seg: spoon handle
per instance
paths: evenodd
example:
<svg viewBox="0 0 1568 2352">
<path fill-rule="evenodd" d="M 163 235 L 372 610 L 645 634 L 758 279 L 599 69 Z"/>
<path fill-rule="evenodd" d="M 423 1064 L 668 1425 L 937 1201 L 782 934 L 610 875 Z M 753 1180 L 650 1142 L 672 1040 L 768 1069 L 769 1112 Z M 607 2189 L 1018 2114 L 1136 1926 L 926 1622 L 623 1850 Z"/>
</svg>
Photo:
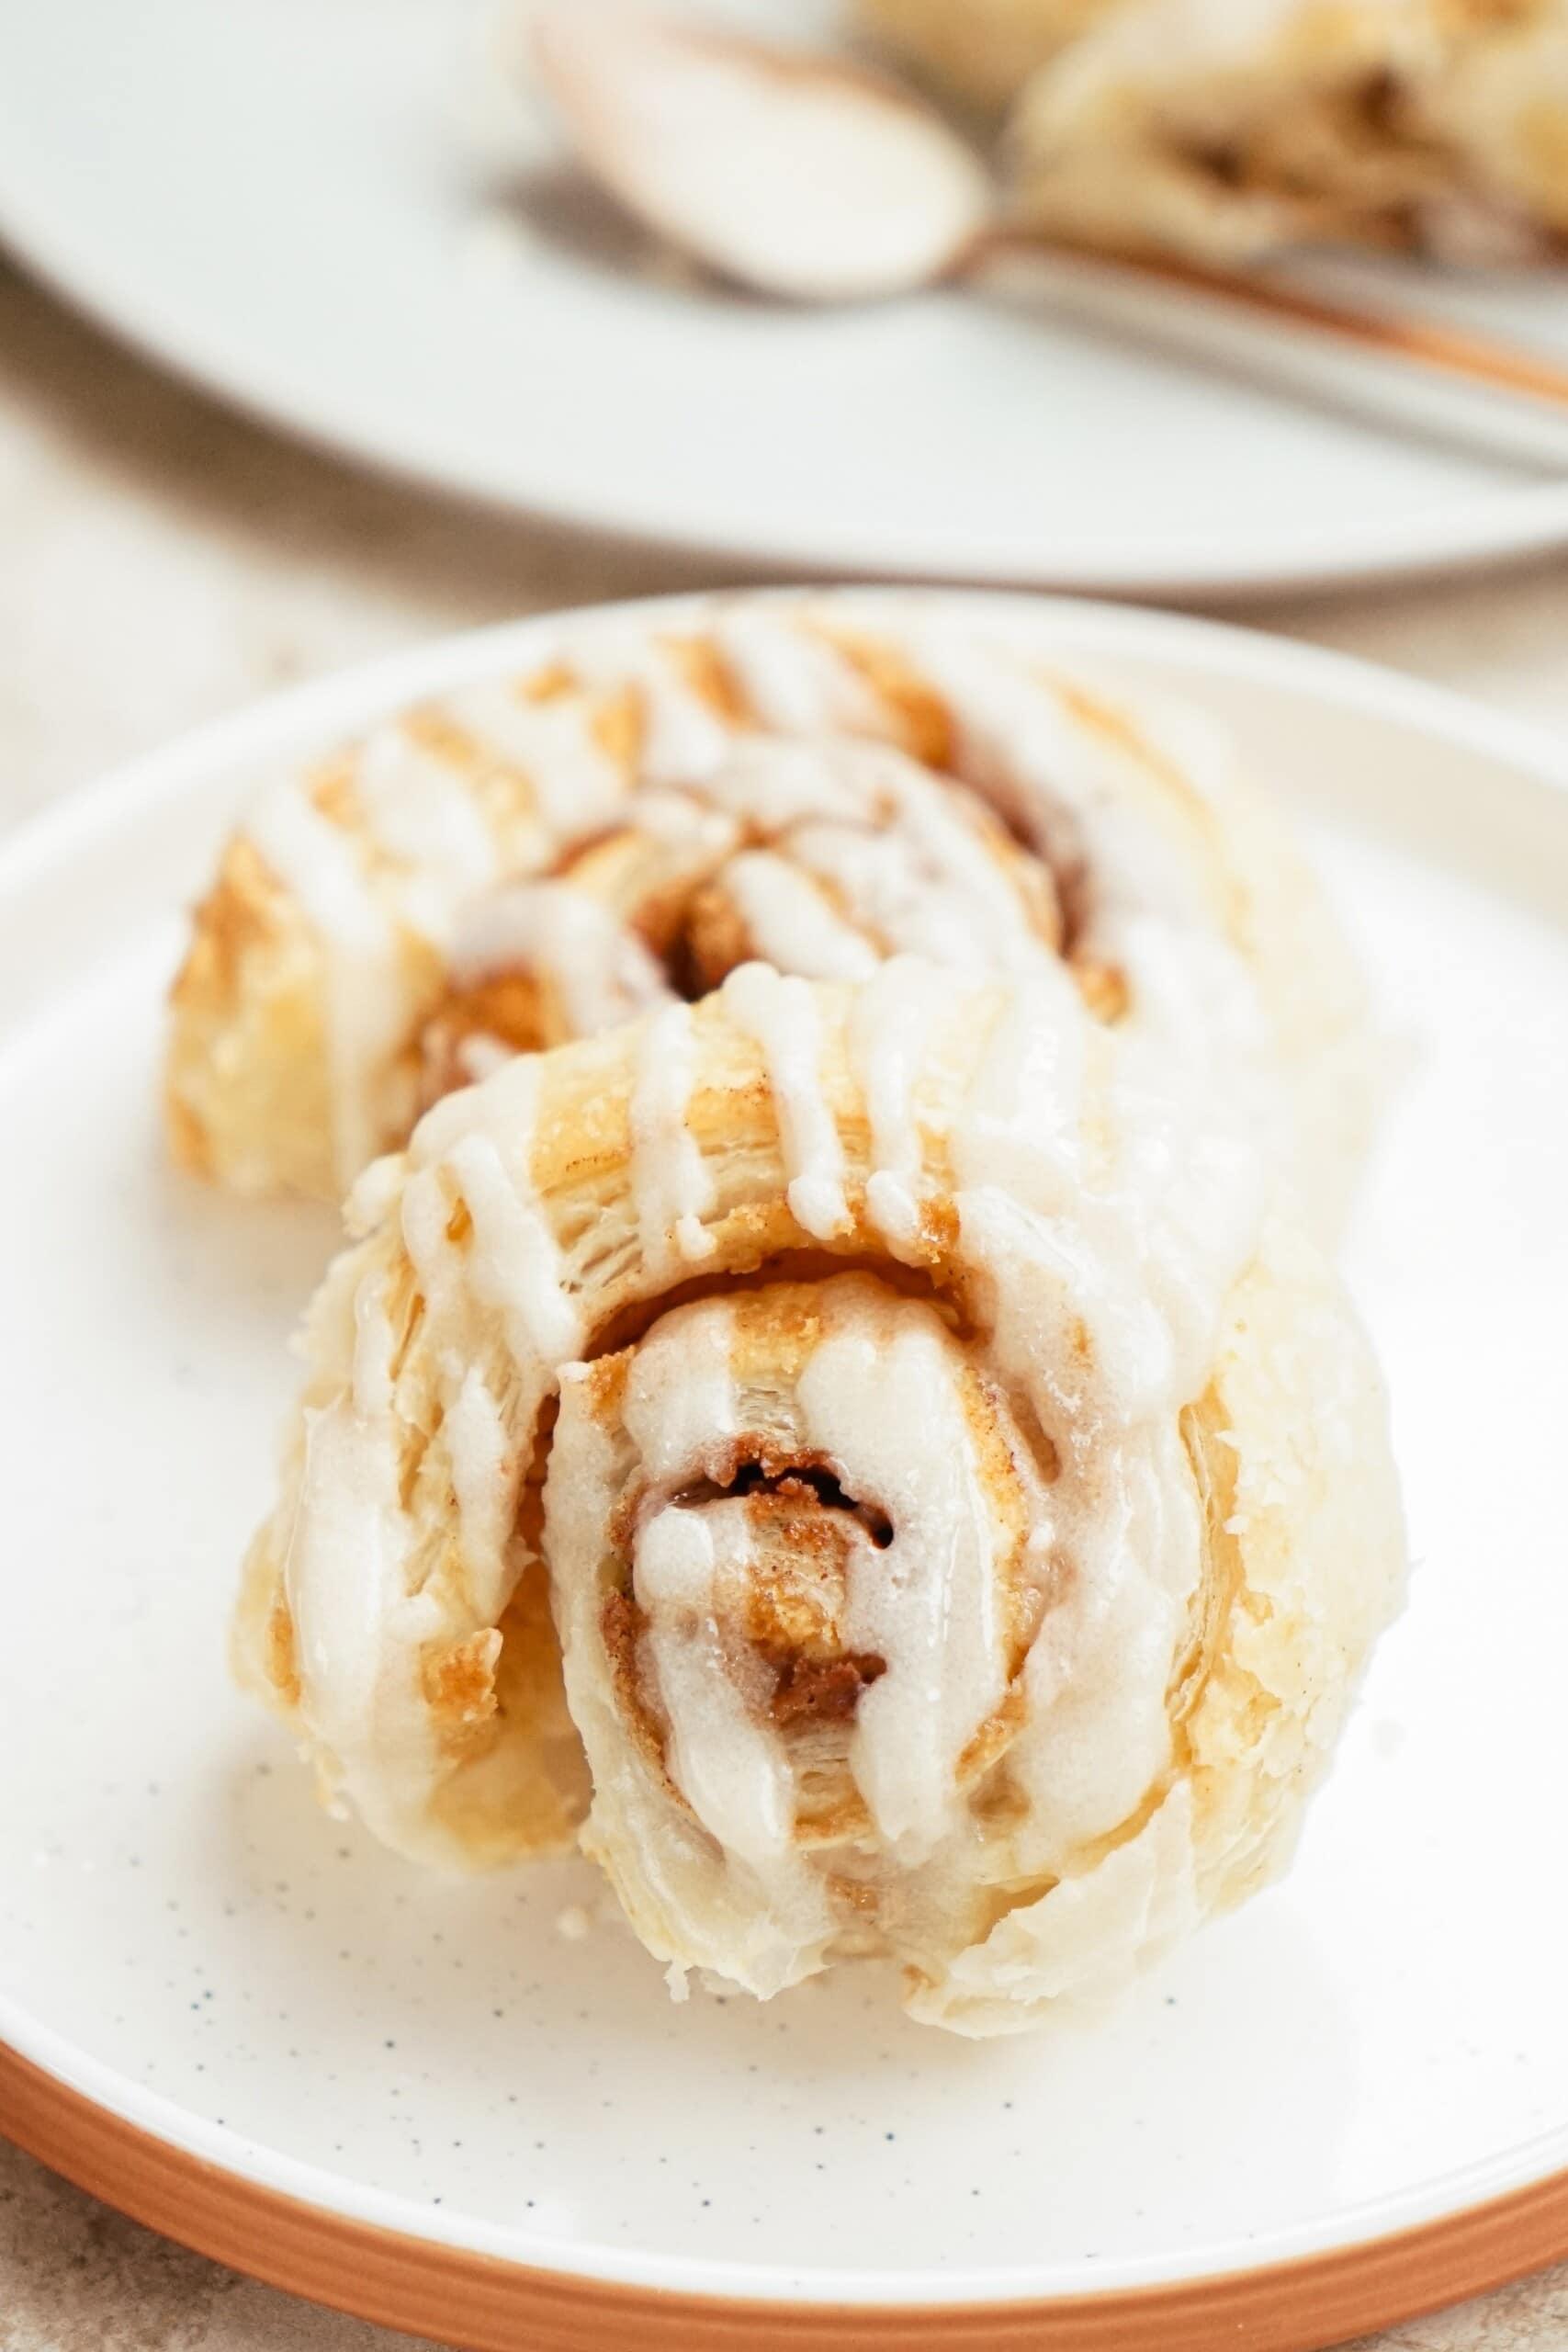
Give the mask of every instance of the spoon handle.
<svg viewBox="0 0 1568 2352">
<path fill-rule="evenodd" d="M 1037 303 L 1044 295 L 1059 315 L 1336 407 L 1368 416 L 1387 429 L 1435 436 L 1529 469 L 1568 469 L 1568 365 L 1428 318 L 1343 305 L 1266 275 L 1232 273 L 1175 259 L 1075 252 L 1049 244 L 1027 230 L 1005 226 L 990 232 L 965 255 L 962 274 L 1010 299 Z"/>
</svg>

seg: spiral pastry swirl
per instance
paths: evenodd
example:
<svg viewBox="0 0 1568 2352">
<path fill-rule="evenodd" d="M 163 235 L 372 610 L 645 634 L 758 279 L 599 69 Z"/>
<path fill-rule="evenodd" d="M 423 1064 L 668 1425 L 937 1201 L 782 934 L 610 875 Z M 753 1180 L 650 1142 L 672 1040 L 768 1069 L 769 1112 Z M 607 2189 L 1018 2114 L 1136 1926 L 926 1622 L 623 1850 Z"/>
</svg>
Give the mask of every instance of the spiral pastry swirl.
<svg viewBox="0 0 1568 2352">
<path fill-rule="evenodd" d="M 807 978 L 861 979 L 888 956 L 912 951 L 967 974 L 1015 978 L 1064 957 L 1100 1019 L 1141 1029 L 1205 1079 L 1241 1091 L 1331 1228 L 1367 1121 L 1360 984 L 1319 893 L 1270 813 L 1190 714 L 1132 711 L 1058 673 L 1040 621 L 1014 616 L 976 634 L 926 601 L 845 594 L 806 599 L 739 597 L 698 608 L 689 623 L 636 635 L 582 620 L 527 677 L 487 682 L 389 722 L 364 741 L 264 795 L 228 848 L 175 985 L 165 1093 L 178 1157 L 235 1188 L 340 1193 L 375 1153 L 404 1141 L 422 1105 L 516 1050 L 555 1046 L 670 1001 L 693 1000 L 753 956 Z"/>
<path fill-rule="evenodd" d="M 1173 1074 L 1156 1043 L 1100 1020 L 1054 958 L 1019 983 L 975 982 L 903 956 L 853 983 L 807 982 L 750 963 L 705 999 L 507 1066 L 442 1102 L 355 1189 L 359 1239 L 331 1272 L 306 1328 L 310 1375 L 281 1501 L 252 1549 L 236 1631 L 241 1668 L 313 1751 L 324 1786 L 405 1853 L 470 1864 L 540 1849 L 581 1828 L 641 1939 L 662 1962 L 766 1996 L 852 1957 L 897 1961 L 914 2015 L 968 2033 L 1010 2030 L 1059 2001 L 1101 1997 L 1204 1913 L 1244 1894 L 1280 1862 L 1402 1572 L 1399 1520 L 1375 1372 L 1336 1282 L 1275 1204 L 1255 1136 Z"/>
<path fill-rule="evenodd" d="M 623 822 L 563 855 L 547 879 L 513 885 L 475 903 L 456 933 L 446 997 L 422 1034 L 427 1100 L 486 1073 L 512 1056 L 594 1034 L 661 1003 L 701 999 L 741 964 L 758 960 L 803 978 L 863 979 L 892 954 L 918 953 L 959 973 L 1025 976 L 1065 953 L 1063 911 L 1050 867 L 1016 842 L 983 801 L 892 747 L 847 737 L 809 744 L 763 737 L 744 742 L 708 778 L 680 792 L 646 790 L 630 797 Z M 1101 966 L 1074 957 L 1073 967 L 1086 996 L 1113 1012 L 1121 983 Z"/>
</svg>

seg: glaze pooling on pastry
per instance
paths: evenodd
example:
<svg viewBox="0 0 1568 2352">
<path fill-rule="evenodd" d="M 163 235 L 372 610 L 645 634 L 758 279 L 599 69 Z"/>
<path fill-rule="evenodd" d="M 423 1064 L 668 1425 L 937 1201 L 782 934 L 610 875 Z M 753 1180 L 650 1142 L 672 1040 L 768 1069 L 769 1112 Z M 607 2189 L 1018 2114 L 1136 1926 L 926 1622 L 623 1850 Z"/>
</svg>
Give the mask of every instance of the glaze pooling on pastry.
<svg viewBox="0 0 1568 2352">
<path fill-rule="evenodd" d="M 554 1046 L 655 1001 L 695 997 L 754 957 L 808 978 L 863 979 L 886 956 L 911 952 L 967 973 L 1025 978 L 1064 956 L 1101 1019 L 1160 1026 L 1167 1050 L 1227 1063 L 1332 1223 L 1366 1114 L 1359 984 L 1309 875 L 1211 740 L 1055 674 L 1047 623 L 1017 616 L 977 626 L 927 601 L 849 594 L 716 600 L 681 627 L 569 626 L 526 680 L 476 684 L 397 721 L 263 801 L 230 849 L 176 985 L 167 1094 L 180 1155 L 244 1191 L 281 1183 L 335 1193 L 374 1152 L 403 1140 L 423 1100 L 494 1068 L 502 1051 Z"/>
<path fill-rule="evenodd" d="M 1136 1029 L 1106 1029 L 1054 958 L 1010 989 L 897 959 L 850 988 L 744 967 L 705 1002 L 519 1062 L 437 1106 L 359 1199 L 378 1221 L 329 1275 L 308 1328 L 310 1377 L 283 1501 L 252 1552 L 237 1637 L 243 1671 L 292 1720 L 331 1787 L 402 1851 L 452 1862 L 548 1845 L 574 1815 L 573 1758 L 547 1746 L 549 1629 L 513 1615 L 535 1560 L 548 1565 L 568 1702 L 593 1781 L 584 1837 L 653 1952 L 764 1995 L 864 1951 L 898 1959 L 915 2013 L 969 2032 L 1021 2025 L 1054 1999 L 1100 1996 L 1185 1923 L 1255 1884 L 1280 1859 L 1401 1573 L 1399 1525 L 1375 1374 L 1333 1280 L 1273 1207 L 1247 1106 L 1216 1102 Z"/>
</svg>

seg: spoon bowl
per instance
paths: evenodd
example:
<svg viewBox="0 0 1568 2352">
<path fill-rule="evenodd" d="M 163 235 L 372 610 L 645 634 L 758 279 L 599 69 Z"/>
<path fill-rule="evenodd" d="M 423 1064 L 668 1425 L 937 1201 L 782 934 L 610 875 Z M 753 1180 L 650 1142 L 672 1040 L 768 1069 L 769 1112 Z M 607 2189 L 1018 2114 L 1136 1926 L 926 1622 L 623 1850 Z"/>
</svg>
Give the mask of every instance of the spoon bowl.
<svg viewBox="0 0 1568 2352">
<path fill-rule="evenodd" d="M 535 69 L 584 164 L 629 209 L 679 248 L 730 280 L 768 295 L 803 302 L 854 301 L 902 293 L 942 277 L 957 265 L 992 217 L 995 191 L 984 166 L 953 129 L 915 96 L 852 63 L 757 42 L 727 31 L 613 7 L 583 10 L 579 0 L 559 0 L 532 20 Z"/>
</svg>

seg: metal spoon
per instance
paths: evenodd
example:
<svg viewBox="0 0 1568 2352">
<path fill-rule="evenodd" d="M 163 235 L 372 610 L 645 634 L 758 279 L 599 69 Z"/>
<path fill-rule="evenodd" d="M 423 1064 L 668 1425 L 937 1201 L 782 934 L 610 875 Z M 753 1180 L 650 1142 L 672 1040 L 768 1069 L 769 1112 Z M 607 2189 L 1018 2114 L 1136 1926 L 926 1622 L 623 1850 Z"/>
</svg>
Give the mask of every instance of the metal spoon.
<svg viewBox="0 0 1568 2352">
<path fill-rule="evenodd" d="M 771 295 L 809 302 L 855 300 L 908 291 L 946 275 L 990 221 L 996 206 L 992 183 L 982 164 L 938 115 L 897 86 L 838 60 L 780 49 L 707 27 L 567 0 L 535 16 L 531 36 L 536 67 L 584 164 L 627 208 L 673 244 L 733 281 Z"/>
</svg>

